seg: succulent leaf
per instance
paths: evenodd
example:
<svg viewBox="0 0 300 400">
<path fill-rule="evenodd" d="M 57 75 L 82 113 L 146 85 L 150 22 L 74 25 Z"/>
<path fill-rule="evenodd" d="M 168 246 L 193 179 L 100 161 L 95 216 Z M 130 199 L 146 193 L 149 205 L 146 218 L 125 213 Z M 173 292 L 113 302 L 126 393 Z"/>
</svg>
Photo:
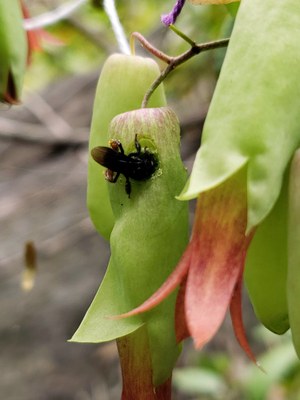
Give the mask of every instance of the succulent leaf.
<svg viewBox="0 0 300 400">
<path fill-rule="evenodd" d="M 240 6 L 221 73 L 210 107 L 204 128 L 202 144 L 198 152 L 190 180 L 180 197 L 182 199 L 189 199 L 195 197 L 200 193 L 213 188 L 222 183 L 243 166 L 248 163 L 247 187 L 248 191 L 248 217 L 247 228 L 248 232 L 262 221 L 272 209 L 280 193 L 284 172 L 300 140 L 300 124 L 299 120 L 300 98 L 300 82 L 299 78 L 300 50 L 299 46 L 300 30 L 299 20 L 300 4 L 297 0 L 288 0 L 284 2 L 277 2 L 275 7 L 271 0 L 243 0 Z"/>
</svg>

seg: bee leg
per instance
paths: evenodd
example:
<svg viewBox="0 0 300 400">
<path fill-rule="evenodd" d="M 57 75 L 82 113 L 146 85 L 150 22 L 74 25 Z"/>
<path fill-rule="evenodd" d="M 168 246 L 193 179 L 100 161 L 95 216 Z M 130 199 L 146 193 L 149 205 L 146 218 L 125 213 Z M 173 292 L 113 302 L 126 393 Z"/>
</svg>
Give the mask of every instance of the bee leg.
<svg viewBox="0 0 300 400">
<path fill-rule="evenodd" d="M 141 146 L 138 140 L 137 135 L 136 133 L 135 138 L 135 147 L 137 151 L 137 153 L 141 153 Z"/>
<path fill-rule="evenodd" d="M 120 141 L 115 139 L 111 139 L 110 141 L 109 139 L 109 144 L 112 149 L 116 151 L 120 150 L 119 151 L 122 153 L 120 154 L 124 154 L 124 150 L 122 145 Z"/>
<path fill-rule="evenodd" d="M 130 181 L 128 177 L 126 177 L 125 190 L 128 196 L 128 198 L 130 198 L 131 190 L 131 185 Z"/>
<path fill-rule="evenodd" d="M 116 183 L 120 175 L 120 174 L 118 171 L 115 175 L 115 172 L 109 169 L 108 168 L 105 172 L 105 179 L 110 182 L 112 183 Z"/>
<path fill-rule="evenodd" d="M 121 173 L 117 172 L 112 181 L 112 183 L 116 183 L 120 175 L 120 174 Z"/>
</svg>

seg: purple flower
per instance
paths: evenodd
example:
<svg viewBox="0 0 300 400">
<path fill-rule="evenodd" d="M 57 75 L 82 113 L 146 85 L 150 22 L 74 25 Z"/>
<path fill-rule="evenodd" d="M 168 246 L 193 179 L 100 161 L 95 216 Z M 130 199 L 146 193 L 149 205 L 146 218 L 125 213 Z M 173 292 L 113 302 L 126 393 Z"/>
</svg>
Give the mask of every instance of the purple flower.
<svg viewBox="0 0 300 400">
<path fill-rule="evenodd" d="M 168 26 L 175 23 L 177 18 L 180 14 L 183 7 L 185 3 L 185 0 L 177 0 L 172 10 L 169 14 L 165 14 L 161 16 L 161 22 L 167 26 Z"/>
</svg>

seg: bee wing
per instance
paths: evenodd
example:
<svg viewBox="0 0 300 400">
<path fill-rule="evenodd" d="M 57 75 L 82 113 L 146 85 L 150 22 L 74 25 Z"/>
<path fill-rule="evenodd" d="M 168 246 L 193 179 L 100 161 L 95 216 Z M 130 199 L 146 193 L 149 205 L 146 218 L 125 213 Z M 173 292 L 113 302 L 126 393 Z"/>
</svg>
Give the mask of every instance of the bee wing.
<svg viewBox="0 0 300 400">
<path fill-rule="evenodd" d="M 118 153 L 112 149 L 108 147 L 99 146 L 94 148 L 91 151 L 91 155 L 94 160 L 101 165 L 107 168 L 110 168 L 116 157 Z"/>
</svg>

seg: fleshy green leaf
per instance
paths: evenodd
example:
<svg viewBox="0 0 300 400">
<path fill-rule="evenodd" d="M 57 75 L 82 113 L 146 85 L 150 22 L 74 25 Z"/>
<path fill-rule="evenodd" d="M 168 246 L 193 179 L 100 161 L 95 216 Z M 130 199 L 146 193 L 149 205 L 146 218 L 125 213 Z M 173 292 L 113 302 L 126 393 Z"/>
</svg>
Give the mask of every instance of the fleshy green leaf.
<svg viewBox="0 0 300 400">
<path fill-rule="evenodd" d="M 288 0 L 275 3 L 271 0 L 242 0 L 221 73 L 210 107 L 204 128 L 202 144 L 197 154 L 191 177 L 180 198 L 189 199 L 220 184 L 244 165 L 248 163 L 248 232 L 262 221 L 273 207 L 279 195 L 284 172 L 300 140 L 300 121 L 299 117 L 300 101 L 300 81 L 299 76 L 300 54 L 300 27 L 299 23 L 300 5 L 299 0 Z"/>
<path fill-rule="evenodd" d="M 258 228 L 248 250 L 247 257 L 245 275 L 245 280 L 249 295 L 256 314 L 260 321 L 270 330 L 278 334 L 283 334 L 289 327 L 286 280 L 287 280 L 287 210 L 288 206 L 287 191 L 287 179 L 285 179 L 281 194 L 272 211 L 261 224 Z"/>
</svg>

